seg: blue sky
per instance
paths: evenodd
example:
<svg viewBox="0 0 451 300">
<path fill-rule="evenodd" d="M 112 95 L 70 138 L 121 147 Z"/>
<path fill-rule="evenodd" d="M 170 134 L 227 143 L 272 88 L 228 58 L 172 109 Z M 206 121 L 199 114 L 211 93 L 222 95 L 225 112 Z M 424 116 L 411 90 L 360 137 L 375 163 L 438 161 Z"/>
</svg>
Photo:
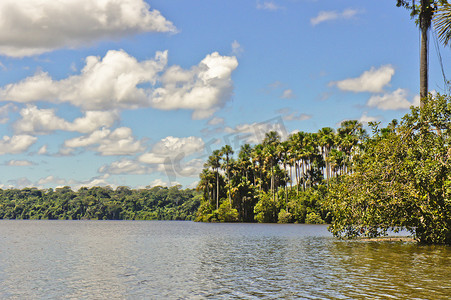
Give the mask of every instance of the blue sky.
<svg viewBox="0 0 451 300">
<path fill-rule="evenodd" d="M 47 188 L 68 185 L 74 188 L 97 185 L 140 187 L 159 185 L 181 184 L 185 187 L 195 187 L 201 167 L 210 152 L 228 143 L 236 150 L 246 142 L 257 143 L 266 130 L 278 130 L 283 137 L 297 130 L 314 132 L 323 127 L 337 128 L 342 120 L 379 121 L 384 125 L 408 112 L 410 105 L 418 103 L 419 77 L 419 32 L 408 11 L 396 7 L 394 0 L 244 0 L 169 0 L 70 0 L 64 1 L 2 0 L 0 4 L 0 104 L 0 187 L 32 187 Z M 442 54 L 445 73 L 450 68 L 450 48 L 436 47 L 431 31 L 430 56 L 430 90 L 445 93 L 438 53 Z"/>
</svg>

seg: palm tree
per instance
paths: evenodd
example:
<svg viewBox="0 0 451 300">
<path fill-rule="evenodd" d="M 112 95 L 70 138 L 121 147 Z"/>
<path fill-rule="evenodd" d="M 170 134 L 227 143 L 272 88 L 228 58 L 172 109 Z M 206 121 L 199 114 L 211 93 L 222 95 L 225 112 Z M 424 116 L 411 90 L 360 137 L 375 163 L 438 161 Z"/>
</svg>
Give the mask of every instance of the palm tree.
<svg viewBox="0 0 451 300">
<path fill-rule="evenodd" d="M 365 138 L 366 134 L 365 130 L 363 128 L 362 124 L 356 120 L 346 120 L 341 123 L 341 127 L 337 131 L 337 136 L 338 140 L 337 144 L 339 149 L 345 154 L 345 158 L 346 162 L 350 162 L 352 159 L 352 153 L 356 146 Z M 346 163 L 344 166 L 345 170 L 344 170 L 347 174 L 350 170 L 346 169 Z"/>
<path fill-rule="evenodd" d="M 204 198 L 210 202 L 211 203 L 211 205 L 214 200 L 214 188 L 213 190 L 214 185 L 212 182 L 214 183 L 215 179 L 214 175 L 208 168 L 204 168 L 199 176 L 200 180 L 197 186 L 197 191 L 203 191 L 204 195 Z M 207 164 L 204 165 L 207 167 Z"/>
<path fill-rule="evenodd" d="M 225 162 L 225 165 L 223 165 L 224 170 L 225 168 L 227 178 L 228 194 L 229 201 L 230 207 L 232 204 L 231 200 L 230 185 L 230 172 L 229 167 L 230 159 L 234 152 L 231 146 L 230 145 L 226 145 L 221 148 L 220 153 L 222 157 Z"/>
<path fill-rule="evenodd" d="M 256 176 L 254 176 L 254 186 L 259 184 L 259 190 L 262 190 L 263 186 L 262 187 L 263 181 L 263 147 L 261 144 L 257 144 L 254 148 L 251 155 L 254 168 L 257 172 Z"/>
<path fill-rule="evenodd" d="M 421 99 L 420 106 L 423 107 L 425 99 L 427 98 L 428 92 L 428 32 L 431 27 L 433 16 L 439 6 L 445 7 L 447 3 L 447 0 L 420 0 L 420 5 L 418 6 L 415 5 L 415 0 L 397 0 L 397 7 L 401 6 L 412 10 L 411 16 L 418 15 L 418 22 L 421 33 L 420 50 L 420 97 Z M 449 23 L 449 21 L 444 24 Z"/>
<path fill-rule="evenodd" d="M 300 168 L 304 166 L 303 157 L 304 157 L 303 152 L 304 150 L 306 133 L 301 131 L 294 134 L 290 135 L 289 140 L 290 145 L 291 163 L 295 169 L 296 187 L 297 195 L 299 192 L 299 187 L 301 179 L 301 172 Z"/>
<path fill-rule="evenodd" d="M 290 146 L 288 141 L 284 141 L 279 144 L 277 148 L 278 155 L 279 157 L 282 161 L 284 170 L 285 180 L 284 179 L 285 185 L 285 196 L 286 204 L 288 204 L 288 193 L 287 166 L 289 158 L 289 152 Z M 287 208 L 288 210 L 288 205 Z"/>
<path fill-rule="evenodd" d="M 264 151 L 266 164 L 270 166 L 271 182 L 270 189 L 271 189 L 273 196 L 274 201 L 275 199 L 275 184 L 274 167 L 278 162 L 277 148 L 280 141 L 280 135 L 275 131 L 271 131 L 266 133 L 264 139 L 262 143 Z"/>
<path fill-rule="evenodd" d="M 437 31 L 439 39 L 440 39 L 445 46 L 447 46 L 451 38 L 451 5 L 447 3 L 443 3 L 441 7 L 438 10 L 434 18 L 435 27 Z"/>
<path fill-rule="evenodd" d="M 331 174 L 330 163 L 328 158 L 330 151 L 335 144 L 335 134 L 333 129 L 329 127 L 325 127 L 325 128 L 320 129 L 318 133 L 319 141 L 322 151 L 323 158 L 325 162 L 325 168 L 326 182 L 329 183 L 330 178 Z"/>
<path fill-rule="evenodd" d="M 245 144 L 241 146 L 240 151 L 238 155 L 239 160 L 238 163 L 240 167 L 243 171 L 243 177 L 244 175 L 247 181 L 249 178 L 249 172 L 251 169 L 252 162 L 251 161 L 252 151 L 253 151 L 252 147 L 248 144 Z"/>
<path fill-rule="evenodd" d="M 219 207 L 219 177 L 220 157 L 220 152 L 219 150 L 215 150 L 209 157 L 206 164 L 207 167 L 211 167 L 215 173 L 216 175 L 216 209 L 220 208 Z"/>
</svg>

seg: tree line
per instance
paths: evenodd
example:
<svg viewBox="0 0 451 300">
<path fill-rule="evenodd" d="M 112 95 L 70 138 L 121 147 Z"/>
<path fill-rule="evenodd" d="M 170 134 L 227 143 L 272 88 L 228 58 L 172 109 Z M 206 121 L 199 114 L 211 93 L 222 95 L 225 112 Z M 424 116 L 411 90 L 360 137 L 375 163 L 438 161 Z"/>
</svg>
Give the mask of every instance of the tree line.
<svg viewBox="0 0 451 300">
<path fill-rule="evenodd" d="M 282 141 L 280 135 L 274 131 L 266 133 L 264 140 L 259 144 L 254 145 L 246 144 L 242 145 L 236 157 L 231 146 L 227 145 L 213 152 L 209 157 L 200 176 L 200 180 L 197 189 L 203 193 L 203 199 L 197 220 L 202 221 L 282 222 L 317 223 L 323 223 L 330 220 L 330 212 L 323 209 L 321 202 L 325 195 L 328 183 L 335 178 L 352 172 L 352 162 L 354 150 L 363 140 L 367 135 L 360 122 L 353 120 L 341 122 L 341 126 L 337 131 L 327 126 L 315 133 L 299 132 L 290 135 L 287 140 Z"/>
<path fill-rule="evenodd" d="M 337 237 L 377 236 L 385 235 L 391 230 L 407 229 L 420 243 L 451 244 L 451 96 L 439 95 L 425 98 L 421 107 L 411 107 L 411 112 L 403 117 L 400 123 L 395 119 L 382 129 L 379 123 L 369 123 L 372 133 L 368 134 L 358 121 L 344 121 L 336 131 L 331 128 L 323 128 L 315 133 L 298 132 L 291 135 L 284 142 L 275 131 L 267 133 L 261 143 L 252 146 L 248 144 L 242 145 L 236 157 L 233 149 L 227 145 L 211 153 L 202 171 L 197 189 L 202 192 L 202 199 L 196 220 L 207 222 L 223 222 L 238 221 L 243 222 L 316 223 L 331 223 L 329 230 Z"/>
<path fill-rule="evenodd" d="M 82 187 L 76 192 L 67 186 L 62 188 L 50 189 L 42 189 L 32 188 L 0 190 L 0 219 L 52 219 L 75 220 L 89 219 L 94 220 L 193 220 L 200 204 L 200 195 L 193 189 L 182 189 L 178 186 L 168 188 L 159 186 L 151 188 L 139 189 L 131 189 L 122 185 L 114 190 L 110 187 L 94 187 L 90 188 Z"/>
</svg>

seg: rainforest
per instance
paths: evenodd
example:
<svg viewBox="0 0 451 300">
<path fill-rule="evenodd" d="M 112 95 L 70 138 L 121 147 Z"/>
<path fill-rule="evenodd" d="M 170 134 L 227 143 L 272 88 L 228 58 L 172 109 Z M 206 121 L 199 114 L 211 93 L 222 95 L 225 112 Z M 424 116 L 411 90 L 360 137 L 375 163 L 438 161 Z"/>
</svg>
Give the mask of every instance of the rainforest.
<svg viewBox="0 0 451 300">
<path fill-rule="evenodd" d="M 405 115 L 401 121 L 394 120 L 385 128 L 379 128 L 380 123 L 369 123 L 370 134 L 363 128 L 362 124 L 354 120 L 344 121 L 338 129 L 324 128 L 315 133 L 298 132 L 292 134 L 284 142 L 276 132 L 268 132 L 261 144 L 253 145 L 243 144 L 234 158 L 234 149 L 227 145 L 213 152 L 200 175 L 198 189 L 204 193 L 196 220 L 207 222 L 251 222 L 308 223 L 312 224 L 331 223 L 329 229 L 335 236 L 351 238 L 360 236 L 375 237 L 387 234 L 391 231 L 406 229 L 421 243 L 451 244 L 451 130 L 451 98 L 444 95 L 429 96 L 420 107 L 412 107 L 410 113 Z"/>
<path fill-rule="evenodd" d="M 75 192 L 69 187 L 41 190 L 34 188 L 0 190 L 0 219 L 143 220 L 193 220 L 203 222 L 244 222 L 330 224 L 329 229 L 336 237 L 346 238 L 383 236 L 393 231 L 408 230 L 420 243 L 435 244 L 451 244 L 451 112 L 451 97 L 444 95 L 429 96 L 420 107 L 415 107 L 399 121 L 395 119 L 382 129 L 379 123 L 369 123 L 368 130 L 356 120 L 343 121 L 337 130 L 327 127 L 313 133 L 299 131 L 292 134 L 284 141 L 275 131 L 267 132 L 262 142 L 254 145 L 243 144 L 237 152 L 229 145 L 213 151 L 206 162 L 200 175 L 197 189 L 183 189 L 179 186 L 132 189 L 125 187 L 84 187 Z"/>
</svg>

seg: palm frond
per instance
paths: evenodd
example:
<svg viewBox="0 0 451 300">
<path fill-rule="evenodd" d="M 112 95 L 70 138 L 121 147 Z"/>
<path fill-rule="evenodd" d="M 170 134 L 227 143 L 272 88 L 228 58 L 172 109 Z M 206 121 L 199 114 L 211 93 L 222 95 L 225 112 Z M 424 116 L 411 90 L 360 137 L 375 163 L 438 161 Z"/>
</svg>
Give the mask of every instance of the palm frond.
<svg viewBox="0 0 451 300">
<path fill-rule="evenodd" d="M 433 21 L 434 19 L 434 26 L 437 32 L 439 38 L 442 43 L 446 46 L 450 42 L 451 38 L 451 5 L 449 4 L 443 4 L 438 10 L 435 15 Z"/>
</svg>

